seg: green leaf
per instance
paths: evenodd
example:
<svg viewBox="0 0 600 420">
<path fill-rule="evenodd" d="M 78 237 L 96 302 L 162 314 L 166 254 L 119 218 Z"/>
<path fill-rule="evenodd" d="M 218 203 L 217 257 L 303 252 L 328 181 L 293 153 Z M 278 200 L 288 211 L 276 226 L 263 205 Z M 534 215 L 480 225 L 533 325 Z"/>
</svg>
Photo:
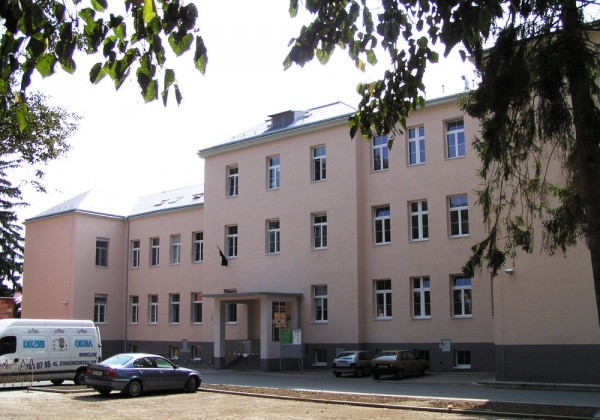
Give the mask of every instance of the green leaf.
<svg viewBox="0 0 600 420">
<path fill-rule="evenodd" d="M 150 81 L 150 82 L 147 86 L 146 90 L 142 92 L 142 95 L 146 103 L 156 100 L 158 97 L 158 85 L 157 81 L 154 79 Z"/>
<path fill-rule="evenodd" d="M 91 0 L 92 7 L 97 11 L 103 12 L 107 9 L 108 5 L 106 0 Z"/>
<path fill-rule="evenodd" d="M 86 24 L 91 26 L 95 26 L 95 22 L 94 19 L 95 15 L 95 11 L 93 9 L 89 8 L 84 8 L 79 12 L 79 16 L 83 19 Z"/>
<path fill-rule="evenodd" d="M 179 87 L 176 83 L 174 86 L 174 88 L 176 97 L 176 101 L 178 105 L 180 105 L 182 101 L 182 95 L 180 91 Z"/>
<path fill-rule="evenodd" d="M 175 81 L 175 73 L 172 69 L 168 69 L 165 71 L 164 82 L 164 90 L 167 90 Z"/>
<path fill-rule="evenodd" d="M 203 40 L 201 36 L 196 36 L 196 50 L 194 56 L 194 60 L 195 66 L 203 75 L 205 74 L 208 58 L 207 54 L 207 50 L 204 44 Z"/>
<path fill-rule="evenodd" d="M 56 63 L 56 57 L 52 54 L 43 54 L 38 60 L 36 64 L 36 69 L 42 77 L 48 77 L 54 73 L 54 67 Z"/>
<path fill-rule="evenodd" d="M 18 123 L 20 132 L 21 131 L 23 131 L 27 126 L 28 107 L 24 97 L 21 94 L 21 100 L 15 110 Z"/>
<path fill-rule="evenodd" d="M 66 9 L 64 5 L 64 4 L 58 2 L 53 5 L 54 18 L 55 17 L 57 21 L 57 23 L 62 23 L 62 22 L 64 18 L 64 14 Z"/>
<path fill-rule="evenodd" d="M 292 18 L 296 17 L 296 16 L 298 12 L 298 0 L 290 0 L 289 11 L 289 13 Z"/>
<path fill-rule="evenodd" d="M 35 37 L 31 37 L 27 46 L 27 50 L 30 54 L 31 56 L 36 58 L 40 56 L 45 51 L 46 47 L 45 41 L 41 40 L 40 40 Z"/>
<path fill-rule="evenodd" d="M 103 79 L 106 74 L 105 70 L 103 68 L 102 63 L 96 63 L 92 68 L 89 73 L 91 83 L 96 84 L 97 84 Z"/>
<path fill-rule="evenodd" d="M 144 1 L 143 14 L 144 22 L 147 23 L 151 22 L 151 21 L 157 17 L 156 14 L 156 9 L 155 5 L 154 0 L 146 0 Z"/>
<path fill-rule="evenodd" d="M 377 63 L 377 60 L 375 52 L 372 50 L 367 50 L 367 60 L 369 64 L 374 65 Z"/>
<path fill-rule="evenodd" d="M 170 45 L 174 53 L 178 56 L 182 55 L 185 52 L 190 49 L 190 47 L 193 41 L 193 37 L 191 33 L 186 33 L 182 36 L 178 33 L 170 33 L 168 40 Z"/>
</svg>

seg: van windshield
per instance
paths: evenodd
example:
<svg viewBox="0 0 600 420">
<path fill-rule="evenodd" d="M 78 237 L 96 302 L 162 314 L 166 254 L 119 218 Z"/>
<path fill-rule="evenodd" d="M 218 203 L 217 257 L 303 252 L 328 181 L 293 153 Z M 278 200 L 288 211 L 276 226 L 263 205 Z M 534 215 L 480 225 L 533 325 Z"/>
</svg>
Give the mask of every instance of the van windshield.
<svg viewBox="0 0 600 420">
<path fill-rule="evenodd" d="M 8 336 L 0 338 L 0 356 L 7 354 L 16 353 L 16 342 L 17 344 L 16 336 Z"/>
</svg>

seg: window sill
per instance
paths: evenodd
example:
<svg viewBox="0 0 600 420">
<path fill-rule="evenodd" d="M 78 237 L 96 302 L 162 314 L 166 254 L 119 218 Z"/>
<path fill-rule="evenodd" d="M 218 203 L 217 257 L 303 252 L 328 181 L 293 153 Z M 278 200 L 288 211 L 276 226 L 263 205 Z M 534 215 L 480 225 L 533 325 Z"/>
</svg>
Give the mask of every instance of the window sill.
<svg viewBox="0 0 600 420">
<path fill-rule="evenodd" d="M 202 322 L 193 322 L 190 324 L 195 325 L 202 325 Z"/>
<path fill-rule="evenodd" d="M 311 180 L 312 183 L 318 183 L 326 181 L 326 178 L 318 180 L 316 180 L 312 179 L 314 180 Z"/>
<path fill-rule="evenodd" d="M 422 316 L 420 317 L 413 317 L 410 319 L 415 320 L 429 320 L 433 317 L 429 316 Z"/>
<path fill-rule="evenodd" d="M 327 367 L 327 363 L 315 363 L 311 366 L 316 367 Z"/>
<path fill-rule="evenodd" d="M 384 242 L 380 243 L 374 243 L 373 246 L 380 246 L 391 245 L 391 242 Z"/>
<path fill-rule="evenodd" d="M 446 160 L 452 160 L 457 159 L 464 158 L 466 157 L 466 153 L 465 155 L 456 156 L 454 157 L 450 157 L 446 156 Z"/>
<path fill-rule="evenodd" d="M 315 324 L 327 324 L 328 322 L 327 320 L 323 321 L 314 320 L 310 323 Z"/>
<path fill-rule="evenodd" d="M 464 234 L 466 235 L 452 235 L 448 236 L 449 239 L 458 238 L 463 238 L 471 236 L 468 234 Z"/>
<path fill-rule="evenodd" d="M 453 369 L 456 370 L 471 370 L 471 365 L 466 365 L 468 366 L 454 366 Z"/>
<path fill-rule="evenodd" d="M 225 322 L 225 325 L 236 325 L 237 323 L 237 321 L 233 322 Z"/>
<path fill-rule="evenodd" d="M 380 169 L 376 170 L 374 169 L 373 168 L 371 173 L 377 173 L 384 172 L 389 170 L 389 166 L 388 168 Z"/>
<path fill-rule="evenodd" d="M 420 239 L 412 239 L 408 241 L 412 243 L 415 242 L 425 242 L 429 240 L 429 238 L 422 238 Z"/>
<path fill-rule="evenodd" d="M 324 247 L 320 248 L 313 248 L 310 250 L 315 251 L 320 251 L 328 249 L 326 248 L 328 247 Z"/>
<path fill-rule="evenodd" d="M 451 316 L 451 319 L 472 319 L 473 316 L 471 315 L 454 315 L 456 316 Z"/>
<path fill-rule="evenodd" d="M 268 188 L 266 189 L 267 193 L 269 191 L 275 191 L 280 189 L 282 187 L 278 187 L 274 188 Z"/>
<path fill-rule="evenodd" d="M 380 316 L 382 317 L 377 317 L 372 320 L 376 321 L 391 321 L 392 319 L 392 317 L 390 316 Z"/>
<path fill-rule="evenodd" d="M 417 163 L 409 163 L 408 166 L 411 167 L 424 165 L 427 163 L 425 162 L 419 162 Z"/>
<path fill-rule="evenodd" d="M 238 195 L 226 195 L 225 198 L 233 198 L 238 197 Z"/>
<path fill-rule="evenodd" d="M 278 255 L 281 253 L 279 252 L 268 253 L 270 252 L 264 254 L 267 256 Z"/>
<path fill-rule="evenodd" d="M 198 261 L 192 261 L 193 264 L 200 263 L 201 263 L 204 261 L 202 260 Z"/>
<path fill-rule="evenodd" d="M 95 268 L 102 268 L 107 269 L 110 267 L 106 266 L 103 266 L 95 265 Z"/>
</svg>

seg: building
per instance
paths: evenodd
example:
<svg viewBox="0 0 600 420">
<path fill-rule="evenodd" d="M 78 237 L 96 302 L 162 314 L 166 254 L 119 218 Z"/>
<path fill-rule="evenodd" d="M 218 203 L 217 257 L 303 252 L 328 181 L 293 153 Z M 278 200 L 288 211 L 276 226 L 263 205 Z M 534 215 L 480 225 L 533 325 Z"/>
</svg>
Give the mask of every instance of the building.
<svg viewBox="0 0 600 420">
<path fill-rule="evenodd" d="M 215 368 L 224 368 L 239 355 L 257 355 L 262 370 L 279 370 L 282 330 L 301 330 L 302 344 L 298 349 L 305 367 L 328 367 L 338 351 L 358 347 L 367 349 L 408 348 L 429 360 L 433 371 L 495 371 L 499 380 L 595 382 L 600 365 L 596 357 L 600 344 L 589 253 L 584 245 L 570 251 L 567 258 L 520 254 L 511 270 L 493 279 L 485 270 L 475 279 L 460 274 L 472 246 L 484 237 L 482 214 L 475 205 L 476 171 L 480 164 L 470 145 L 479 123 L 461 112 L 456 103 L 456 95 L 429 101 L 426 108 L 410 115 L 406 134 L 395 139 L 393 151 L 388 149 L 387 137 L 376 137 L 370 142 L 348 138 L 347 118 L 354 110 L 341 102 L 304 111 L 294 110 L 271 115 L 267 122 L 198 154 L 205 160 L 205 185 L 162 193 L 130 202 L 119 200 L 119 209 L 101 209 L 110 200 L 94 199 L 92 191 L 26 221 L 23 317 L 94 318 L 113 351 L 136 350 L 213 360 Z"/>
</svg>

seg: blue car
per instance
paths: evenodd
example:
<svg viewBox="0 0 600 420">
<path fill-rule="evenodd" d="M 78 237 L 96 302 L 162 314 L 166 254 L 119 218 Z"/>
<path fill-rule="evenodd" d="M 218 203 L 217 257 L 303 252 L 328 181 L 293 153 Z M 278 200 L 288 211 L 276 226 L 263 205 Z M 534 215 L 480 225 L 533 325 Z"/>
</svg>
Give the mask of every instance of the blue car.
<svg viewBox="0 0 600 420">
<path fill-rule="evenodd" d="M 143 392 L 165 390 L 184 390 L 190 392 L 194 392 L 200 387 L 202 378 L 197 371 L 177 366 L 167 359 L 161 356 L 143 353 L 125 353 L 115 355 L 99 363 L 92 364 L 87 367 L 85 378 L 86 385 L 104 395 L 108 395 L 112 390 L 121 391 L 126 397 L 137 397 Z"/>
</svg>

